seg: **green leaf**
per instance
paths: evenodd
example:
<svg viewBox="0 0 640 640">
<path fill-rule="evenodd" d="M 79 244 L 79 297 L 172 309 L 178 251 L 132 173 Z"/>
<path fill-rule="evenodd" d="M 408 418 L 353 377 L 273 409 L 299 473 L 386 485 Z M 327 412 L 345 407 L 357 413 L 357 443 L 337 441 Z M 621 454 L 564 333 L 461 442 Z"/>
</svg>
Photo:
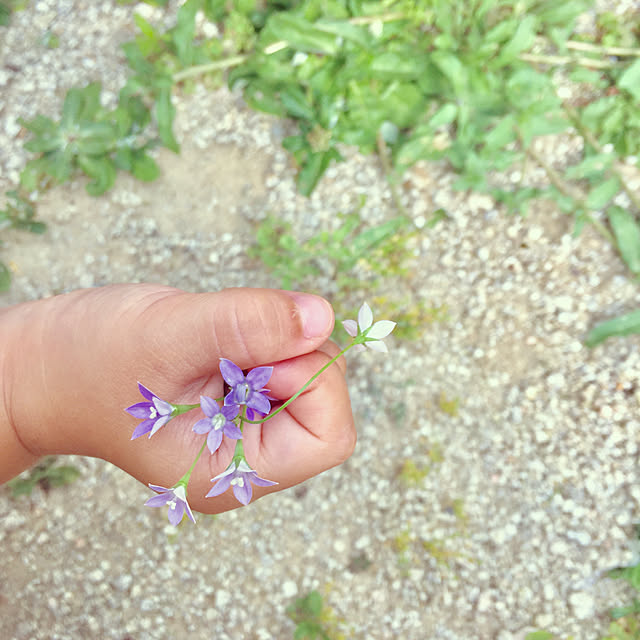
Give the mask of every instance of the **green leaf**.
<svg viewBox="0 0 640 640">
<path fill-rule="evenodd" d="M 429 119 L 428 125 L 434 130 L 443 125 L 449 124 L 455 120 L 458 112 L 458 106 L 452 103 L 446 103 L 438 109 L 434 115 Z"/>
<path fill-rule="evenodd" d="M 274 13 L 270 17 L 265 27 L 264 32 L 272 36 L 274 41 L 284 41 L 297 50 L 310 53 L 336 54 L 339 49 L 338 36 L 318 28 L 312 23 L 299 16 L 286 13 Z"/>
<path fill-rule="evenodd" d="M 637 59 L 634 63 L 625 70 L 618 80 L 618 87 L 627 90 L 636 100 L 640 101 L 640 59 Z"/>
<path fill-rule="evenodd" d="M 617 176 L 613 176 L 600 184 L 592 188 L 587 196 L 586 203 L 589 208 L 595 210 L 603 209 L 620 190 L 620 181 Z"/>
<path fill-rule="evenodd" d="M 2 262 L 0 262 L 0 292 L 5 292 L 10 288 L 12 275 L 8 267 Z"/>
<path fill-rule="evenodd" d="M 143 152 L 133 153 L 130 172 L 138 179 L 142 181 L 153 181 L 159 176 L 160 170 L 155 160 Z"/>
<path fill-rule="evenodd" d="M 553 640 L 555 637 L 555 635 L 547 631 L 543 630 L 533 632 L 529 633 L 525 636 L 525 640 Z"/>
<path fill-rule="evenodd" d="M 341 160 L 342 158 L 338 151 L 331 147 L 329 150 L 310 153 L 304 165 L 298 174 L 297 181 L 297 185 L 300 192 L 305 196 L 309 196 L 328 167 L 332 160 Z"/>
<path fill-rule="evenodd" d="M 608 219 L 615 236 L 619 251 L 624 261 L 632 273 L 636 274 L 640 274 L 640 227 L 631 212 L 617 206 L 611 206 L 607 212 Z"/>
<path fill-rule="evenodd" d="M 86 189 L 89 194 L 95 196 L 100 195 L 109 189 L 114 184 L 116 176 L 116 168 L 112 160 L 107 157 L 101 157 L 80 155 L 78 158 L 78 165 L 92 180 L 86 185 Z"/>
<path fill-rule="evenodd" d="M 173 122 L 175 115 L 175 108 L 172 104 L 171 99 L 171 92 L 170 88 L 164 88 L 158 92 L 155 105 L 155 110 L 159 134 L 164 145 L 171 150 L 177 153 L 179 152 L 179 146 L 173 135 Z"/>
<path fill-rule="evenodd" d="M 172 32 L 172 39 L 176 49 L 176 53 L 179 60 L 184 67 L 193 64 L 194 50 L 193 42 L 195 31 L 195 17 L 197 12 L 202 4 L 202 0 L 188 0 L 179 9 L 176 17 L 177 23 Z"/>
<path fill-rule="evenodd" d="M 590 331 L 585 340 L 586 347 L 594 347 L 610 337 L 619 336 L 623 336 L 640 333 L 640 310 L 637 310 L 618 317 L 601 323 L 597 325 Z M 628 579 L 636 589 L 640 590 L 640 564 L 634 567 L 611 571 L 611 577 Z"/>
<path fill-rule="evenodd" d="M 280 93 L 280 98 L 284 107 L 289 115 L 295 118 L 310 120 L 314 120 L 314 110 L 308 102 L 304 92 L 297 86 L 290 85 Z"/>
<path fill-rule="evenodd" d="M 506 43 L 501 50 L 497 60 L 498 64 L 506 64 L 515 60 L 520 53 L 528 49 L 533 45 L 536 35 L 536 26 L 537 18 L 533 15 L 529 14 L 519 21 L 516 31 L 510 41 Z"/>
<path fill-rule="evenodd" d="M 64 129 L 68 129 L 78 121 L 80 113 L 82 112 L 84 104 L 84 98 L 82 90 L 77 88 L 72 88 L 67 91 L 63 105 L 60 126 Z"/>
</svg>

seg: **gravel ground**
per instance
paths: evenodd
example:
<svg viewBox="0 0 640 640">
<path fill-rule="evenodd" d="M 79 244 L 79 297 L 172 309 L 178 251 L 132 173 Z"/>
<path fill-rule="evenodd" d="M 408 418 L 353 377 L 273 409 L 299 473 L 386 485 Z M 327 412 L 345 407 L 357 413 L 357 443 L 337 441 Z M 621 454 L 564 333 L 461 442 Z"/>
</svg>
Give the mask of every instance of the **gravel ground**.
<svg viewBox="0 0 640 640">
<path fill-rule="evenodd" d="M 158 638 L 287 639 L 294 630 L 284 611 L 295 597 L 320 589 L 348 638 L 521 640 L 539 626 L 581 640 L 600 638 L 608 626 L 608 608 L 631 600 L 625 585 L 604 578 L 607 568 L 634 561 L 633 527 L 640 505 L 637 460 L 640 429 L 640 338 L 631 336 L 587 351 L 580 342 L 594 321 L 639 306 L 640 296 L 611 247 L 588 229 L 575 240 L 569 221 L 541 202 L 526 219 L 506 216 L 488 197 L 458 193 L 451 188 L 454 177 L 441 165 L 420 165 L 407 174 L 402 196 L 417 225 L 410 274 L 393 292 L 433 306 L 446 305 L 449 317 L 429 325 L 417 341 L 390 340 L 390 355 L 363 354 L 350 360 L 350 391 L 360 434 L 356 452 L 344 466 L 245 508 L 170 532 L 164 513 L 141 508 L 149 491 L 118 469 L 98 460 L 71 458 L 83 471 L 81 480 L 65 488 L 14 501 L 0 489 L 0 639 L 154 639 Z M 182 154 L 159 153 L 163 176 L 153 184 L 141 184 L 123 175 L 113 190 L 97 200 L 86 195 L 82 179 L 52 190 L 43 197 L 38 214 L 50 227 L 43 237 L 7 232 L 3 254 L 16 273 L 12 290 L 0 298 L 5 305 L 77 288 L 126 281 L 156 281 L 199 292 L 234 286 L 277 286 L 257 261 L 245 257 L 258 220 L 274 212 L 306 234 L 337 224 L 336 213 L 355 207 L 361 194 L 368 196 L 362 213 L 374 224 L 395 216 L 390 194 L 376 160 L 345 149 L 348 161 L 330 170 L 310 200 L 296 195 L 293 166 L 279 146 L 286 124 L 247 110 L 237 95 L 200 88 L 176 99 Z M 0 35 L 0 191 L 12 188 L 25 158 L 19 117 L 58 113 L 66 88 L 100 78 L 113 98 L 124 80 L 125 66 L 117 45 L 133 36 L 133 6 L 67 0 L 31 2 Z M 411 484 L 398 474 L 406 461 L 431 466 L 428 475 Z M 436 207 L 446 208 L 452 219 L 426 231 L 425 219 Z M 556 163 L 572 152 L 570 143 L 559 140 L 547 150 Z M 39 44 L 47 28 L 59 35 L 60 47 L 51 51 Z M 440 409 L 439 395 L 461 399 L 455 416 Z M 331 294 L 333 282 L 322 278 L 316 287 Z M 390 295 L 385 285 L 375 295 Z"/>
</svg>

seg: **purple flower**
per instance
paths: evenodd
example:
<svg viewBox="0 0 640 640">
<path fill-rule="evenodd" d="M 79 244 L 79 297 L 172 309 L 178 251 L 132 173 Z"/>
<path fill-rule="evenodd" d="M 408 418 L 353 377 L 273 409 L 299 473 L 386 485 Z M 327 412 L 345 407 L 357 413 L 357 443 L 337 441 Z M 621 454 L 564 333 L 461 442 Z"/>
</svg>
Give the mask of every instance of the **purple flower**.
<svg viewBox="0 0 640 640">
<path fill-rule="evenodd" d="M 213 497 L 224 493 L 231 485 L 235 496 L 243 505 L 247 505 L 252 499 L 252 483 L 258 486 L 271 486 L 279 483 L 258 477 L 257 472 L 250 468 L 245 460 L 237 461 L 234 459 L 226 470 L 211 480 L 215 484 L 206 495 L 206 497 Z"/>
<path fill-rule="evenodd" d="M 136 418 L 140 418 L 144 420 L 137 426 L 132 435 L 131 440 L 135 439 L 149 432 L 149 438 L 153 435 L 170 420 L 175 407 L 159 398 L 140 383 L 138 382 L 140 393 L 148 400 L 145 402 L 141 402 L 128 407 L 125 411 Z"/>
<path fill-rule="evenodd" d="M 193 429 L 194 433 L 203 434 L 208 433 L 207 442 L 207 446 L 212 454 L 216 452 L 222 443 L 223 434 L 229 438 L 234 439 L 238 439 L 242 438 L 242 431 L 231 421 L 239 414 L 239 407 L 235 405 L 224 406 L 220 408 L 215 400 L 209 397 L 201 396 L 200 401 L 201 407 L 207 418 L 200 420 L 194 424 Z"/>
<path fill-rule="evenodd" d="M 185 512 L 191 521 L 195 524 L 195 519 L 186 498 L 186 489 L 182 484 L 172 488 L 167 488 L 149 483 L 149 487 L 154 491 L 159 494 L 150 498 L 145 504 L 145 506 L 154 507 L 160 507 L 168 505 L 168 518 L 171 525 L 176 526 L 182 521 Z"/>
<path fill-rule="evenodd" d="M 382 339 L 388 336 L 396 326 L 395 322 L 384 320 L 379 321 L 373 324 L 373 314 L 368 304 L 365 301 L 359 310 L 357 324 L 355 320 L 346 320 L 342 322 L 343 326 L 349 335 L 355 338 L 362 337 L 363 341 L 352 348 L 355 350 L 363 350 L 365 346 L 372 350 L 382 352 L 387 352 L 388 350 Z"/>
<path fill-rule="evenodd" d="M 270 378 L 274 368 L 270 366 L 263 366 L 252 369 L 245 377 L 241 369 L 228 359 L 220 358 L 220 370 L 224 379 L 231 388 L 224 400 L 225 406 L 236 405 L 247 405 L 247 419 L 254 420 L 254 411 L 266 416 L 272 408 L 266 395 L 269 391 L 263 388 Z"/>
</svg>

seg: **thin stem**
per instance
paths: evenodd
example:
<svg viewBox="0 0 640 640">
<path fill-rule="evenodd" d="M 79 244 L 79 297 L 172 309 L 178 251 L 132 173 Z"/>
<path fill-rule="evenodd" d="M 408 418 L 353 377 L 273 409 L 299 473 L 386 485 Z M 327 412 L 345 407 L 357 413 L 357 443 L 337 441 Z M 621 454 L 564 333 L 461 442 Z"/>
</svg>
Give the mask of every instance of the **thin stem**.
<svg viewBox="0 0 640 640">
<path fill-rule="evenodd" d="M 181 484 L 186 487 L 189 481 L 189 479 L 193 471 L 205 448 L 207 444 L 206 438 L 200 449 L 200 450 L 192 464 L 190 468 L 176 484 L 176 486 Z"/>
<path fill-rule="evenodd" d="M 640 48 L 610 47 L 605 47 L 589 43 L 570 40 L 565 43 L 568 49 L 598 53 L 605 55 L 628 57 L 640 57 Z"/>
<path fill-rule="evenodd" d="M 317 378 L 350 349 L 356 343 L 352 342 L 320 369 L 290 398 L 286 402 L 273 412 L 269 414 L 265 417 L 259 420 L 249 420 L 245 418 L 244 422 L 255 424 L 260 424 L 272 418 L 282 411 L 303 393 Z"/>
<path fill-rule="evenodd" d="M 561 65 L 576 64 L 580 66 L 605 69 L 619 66 L 618 62 L 594 59 L 581 57 L 579 58 L 568 56 L 547 55 L 523 53 L 519 55 L 519 59 L 527 62 L 552 65 Z"/>
<path fill-rule="evenodd" d="M 172 79 L 173 77 L 174 82 L 179 82 L 185 79 L 214 71 L 221 70 L 240 65 L 251 57 L 248 55 L 239 55 L 205 64 L 193 66 L 173 74 Z"/>
</svg>

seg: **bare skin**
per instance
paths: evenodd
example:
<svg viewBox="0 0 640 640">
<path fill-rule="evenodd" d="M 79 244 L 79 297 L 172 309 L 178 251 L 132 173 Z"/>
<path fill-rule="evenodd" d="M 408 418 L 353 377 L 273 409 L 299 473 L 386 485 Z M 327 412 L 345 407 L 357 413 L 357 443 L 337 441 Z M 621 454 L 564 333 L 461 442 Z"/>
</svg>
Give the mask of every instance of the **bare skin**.
<svg viewBox="0 0 640 640">
<path fill-rule="evenodd" d="M 199 408 L 172 420 L 150 439 L 144 436 L 131 442 L 131 434 L 139 422 L 124 412 L 124 408 L 142 400 L 135 382 L 140 381 L 161 398 L 177 404 L 199 403 L 199 396 L 222 397 L 224 384 L 218 367 L 220 357 L 228 358 L 244 369 L 272 363 L 274 371 L 268 386 L 271 396 L 285 401 L 339 350 L 328 338 L 335 322 L 328 302 L 314 296 L 266 289 L 230 289 L 216 293 L 192 294 L 166 287 L 144 284 L 112 286 L 76 292 L 4 309 L 0 314 L 0 393 L 0 483 L 7 480 L 48 454 L 80 454 L 106 459 L 143 482 L 170 487 L 187 471 L 205 438 L 192 432 L 190 427 L 203 415 Z M 254 499 L 299 483 L 344 461 L 353 451 L 356 437 L 345 378 L 345 363 L 342 357 L 316 380 L 294 403 L 263 425 L 245 425 L 244 444 L 247 459 L 260 476 L 280 483 L 272 487 L 254 487 Z M 226 469 L 233 454 L 234 442 L 225 440 L 216 454 L 203 453 L 188 484 L 191 508 L 206 513 L 217 513 L 240 506 L 230 491 L 218 497 L 205 499 L 213 477 Z"/>
</svg>

